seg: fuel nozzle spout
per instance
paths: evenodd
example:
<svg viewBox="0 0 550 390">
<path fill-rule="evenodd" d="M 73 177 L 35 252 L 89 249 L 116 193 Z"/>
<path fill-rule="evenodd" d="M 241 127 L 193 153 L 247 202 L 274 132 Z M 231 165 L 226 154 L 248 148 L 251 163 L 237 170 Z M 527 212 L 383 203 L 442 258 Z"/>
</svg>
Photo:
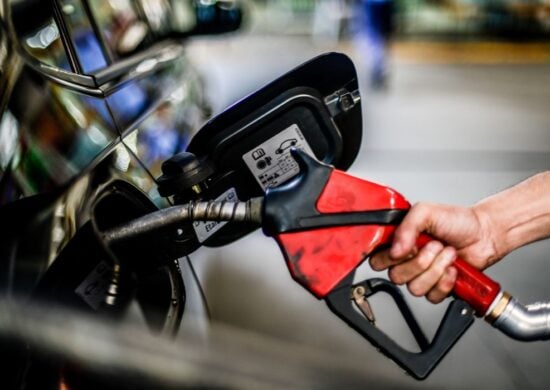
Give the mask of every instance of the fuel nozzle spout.
<svg viewBox="0 0 550 390">
<path fill-rule="evenodd" d="M 103 238 L 107 243 L 112 244 L 138 239 L 148 235 L 174 228 L 183 223 L 189 221 L 236 221 L 260 225 L 261 221 L 261 213 L 263 202 L 263 198 L 253 198 L 245 202 L 210 201 L 202 202 L 192 202 L 182 205 L 169 207 L 149 214 L 103 232 Z"/>
<path fill-rule="evenodd" d="M 485 318 L 494 327 L 500 330 L 511 338 L 522 341 L 529 341 L 546 340 L 550 339 L 550 302 L 540 302 L 527 305 L 523 305 L 508 293 L 502 292 Z"/>
</svg>

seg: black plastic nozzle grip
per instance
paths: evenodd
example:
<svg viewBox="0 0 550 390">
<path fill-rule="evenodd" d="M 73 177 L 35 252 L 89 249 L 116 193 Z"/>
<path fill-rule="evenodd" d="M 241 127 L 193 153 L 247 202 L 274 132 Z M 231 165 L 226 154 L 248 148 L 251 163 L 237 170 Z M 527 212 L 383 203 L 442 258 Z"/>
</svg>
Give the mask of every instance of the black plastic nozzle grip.
<svg viewBox="0 0 550 390">
<path fill-rule="evenodd" d="M 425 379 L 474 321 L 473 309 L 465 302 L 458 300 L 451 301 L 432 341 L 428 342 L 398 287 L 386 280 L 377 278 L 367 280 L 361 283 L 365 288 L 369 296 L 381 291 L 388 293 L 394 300 L 416 340 L 420 348 L 420 352 L 410 352 L 399 345 L 385 333 L 363 316 L 353 307 L 353 303 L 350 299 L 350 291 L 359 284 L 352 285 L 353 274 L 345 279 L 334 291 L 325 298 L 330 309 L 383 353 L 394 361 L 416 379 Z"/>
</svg>

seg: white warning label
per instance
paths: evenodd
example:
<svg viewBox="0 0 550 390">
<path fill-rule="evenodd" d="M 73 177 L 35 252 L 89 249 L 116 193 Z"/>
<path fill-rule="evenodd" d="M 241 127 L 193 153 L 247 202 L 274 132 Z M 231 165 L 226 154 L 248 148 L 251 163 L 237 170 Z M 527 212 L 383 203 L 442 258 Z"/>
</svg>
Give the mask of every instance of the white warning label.
<svg viewBox="0 0 550 390">
<path fill-rule="evenodd" d="M 291 147 L 298 148 L 315 158 L 314 154 L 299 128 L 295 123 L 273 137 L 244 154 L 242 158 L 264 191 L 267 187 L 275 187 L 291 178 L 299 172 L 299 168 L 297 164 L 290 154 Z"/>
<path fill-rule="evenodd" d="M 95 310 L 97 310 L 106 297 L 110 282 L 112 267 L 107 262 L 102 261 L 92 270 L 80 285 L 76 288 L 75 292 L 91 307 Z"/>
<path fill-rule="evenodd" d="M 209 222 L 195 221 L 193 225 L 198 240 L 201 244 L 203 242 L 220 229 L 227 223 L 226 221 L 222 222 L 208 221 Z M 234 188 L 230 188 L 215 199 L 217 201 L 222 201 L 222 200 L 234 202 L 238 201 L 236 190 Z"/>
</svg>

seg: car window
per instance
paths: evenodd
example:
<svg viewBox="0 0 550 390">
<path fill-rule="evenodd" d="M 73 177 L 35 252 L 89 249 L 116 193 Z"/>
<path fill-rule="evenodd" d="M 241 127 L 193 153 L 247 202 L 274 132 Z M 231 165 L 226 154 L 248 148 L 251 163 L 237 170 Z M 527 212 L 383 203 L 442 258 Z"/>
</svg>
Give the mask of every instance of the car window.
<svg viewBox="0 0 550 390">
<path fill-rule="evenodd" d="M 173 12 L 170 2 L 167 0 L 139 0 L 138 4 L 140 5 L 151 29 L 157 35 L 161 36 L 167 33 L 171 30 L 171 16 Z"/>
<path fill-rule="evenodd" d="M 171 26 L 174 31 L 181 32 L 191 31 L 195 27 L 197 23 L 197 17 L 193 2 L 189 1 L 178 1 L 176 0 L 171 2 L 171 13 L 172 11 L 171 20 Z"/>
<path fill-rule="evenodd" d="M 21 194 L 16 185 L 11 182 L 10 175 L 5 173 L 10 170 L 9 166 L 16 160 L 20 150 L 18 140 L 19 142 L 19 124 L 15 118 L 9 110 L 5 110 L 0 119 L 0 205 L 2 205 L 15 200 L 19 198 Z"/>
<path fill-rule="evenodd" d="M 70 66 L 60 35 L 59 29 L 53 18 L 48 18 L 41 26 L 34 30 L 23 35 L 20 41 L 24 49 L 33 57 L 46 64 L 70 71 Z"/>
<path fill-rule="evenodd" d="M 93 15 L 106 46 L 114 59 L 123 58 L 133 54 L 136 50 L 145 46 L 150 41 L 151 35 L 149 27 L 144 21 L 140 19 L 135 3 L 129 0 L 88 0 Z"/>
<path fill-rule="evenodd" d="M 28 195 L 63 185 L 75 177 L 118 138 L 116 131 L 113 127 L 109 113 L 103 100 L 75 92 L 52 83 L 46 82 L 43 88 L 36 88 L 36 84 L 22 83 L 11 104 L 14 108 L 13 115 L 15 120 L 9 120 L 2 125 L 17 126 L 17 131 L 21 135 L 18 146 L 20 153 L 18 157 L 13 159 L 13 169 L 19 179 L 19 186 Z M 31 107 L 25 106 L 25 100 L 34 102 Z"/>
<path fill-rule="evenodd" d="M 0 177 L 2 177 L 1 173 L 3 173 L 7 168 L 12 158 L 16 153 L 18 137 L 18 123 L 9 110 L 6 110 L 0 119 Z"/>
<path fill-rule="evenodd" d="M 107 66 L 107 55 L 104 51 L 99 39 L 94 30 L 88 15 L 81 0 L 61 0 L 60 3 L 62 14 L 69 30 L 72 41 L 78 56 L 79 62 L 83 72 L 88 73 L 101 69 Z"/>
<path fill-rule="evenodd" d="M 125 134 L 125 140 L 132 135 L 135 146 L 133 149 L 136 155 L 153 176 L 157 178 L 162 174 L 161 169 L 162 162 L 176 154 L 185 150 L 190 140 L 206 119 L 206 108 L 202 103 L 199 86 L 191 74 L 187 74 L 185 79 L 181 78 L 180 82 L 164 100 L 161 104 L 157 105 L 141 123 L 129 128 L 130 132 Z M 171 81 L 169 77 L 164 80 L 157 80 L 167 84 Z"/>
</svg>

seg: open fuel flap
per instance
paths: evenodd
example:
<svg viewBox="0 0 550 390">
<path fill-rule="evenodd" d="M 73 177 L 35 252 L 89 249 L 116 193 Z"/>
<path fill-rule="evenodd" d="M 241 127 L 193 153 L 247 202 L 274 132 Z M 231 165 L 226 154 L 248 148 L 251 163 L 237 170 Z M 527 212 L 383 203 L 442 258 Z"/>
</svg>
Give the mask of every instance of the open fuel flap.
<svg viewBox="0 0 550 390">
<path fill-rule="evenodd" d="M 158 180 L 160 195 L 172 197 L 175 203 L 186 203 L 192 200 L 246 200 L 263 194 L 268 187 L 276 187 L 299 174 L 299 168 L 290 152 L 293 148 L 301 149 L 318 160 L 344 170 L 352 164 L 360 148 L 362 133 L 361 103 L 356 72 L 353 64 L 347 56 L 337 53 L 328 53 L 315 58 L 301 65 L 231 106 L 204 125 L 192 140 L 186 152 L 179 154 L 164 162 L 162 169 L 163 174 Z M 254 227 L 222 222 L 196 223 L 181 230 L 183 236 L 196 238 L 196 245 L 216 246 L 228 243 L 251 231 Z"/>
</svg>

